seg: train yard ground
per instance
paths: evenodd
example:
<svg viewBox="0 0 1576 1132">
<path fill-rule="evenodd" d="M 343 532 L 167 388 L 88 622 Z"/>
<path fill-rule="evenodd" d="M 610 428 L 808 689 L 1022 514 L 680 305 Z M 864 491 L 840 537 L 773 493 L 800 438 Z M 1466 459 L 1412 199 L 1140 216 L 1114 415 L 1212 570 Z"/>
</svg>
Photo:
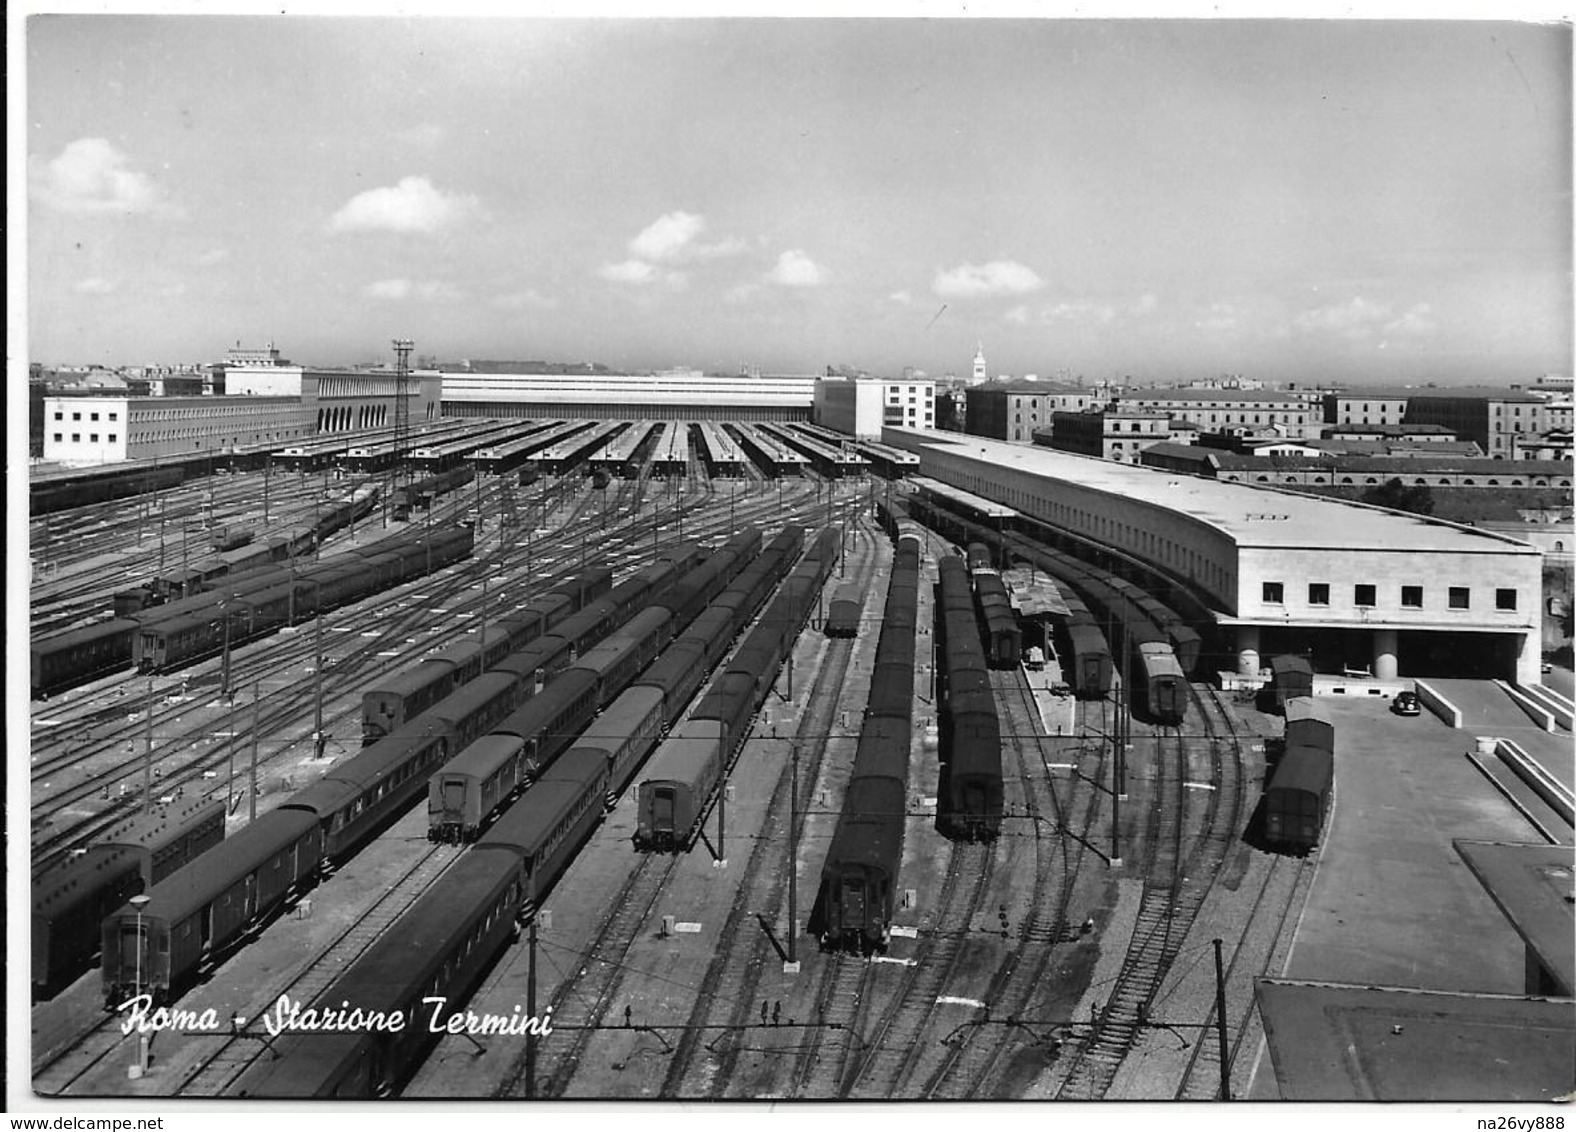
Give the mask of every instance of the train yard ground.
<svg viewBox="0 0 1576 1132">
<path fill-rule="evenodd" d="M 635 805 L 628 791 L 541 905 L 534 958 L 537 1013 L 551 1006 L 554 1028 L 528 1061 L 522 1036 L 443 1037 L 400 1093 L 410 1098 L 955 1099 L 1207 1099 L 1215 1089 L 1213 939 L 1223 939 L 1232 1095 L 1272 1100 L 1276 1091 L 1251 993 L 1259 975 L 1520 994 L 1524 971 L 1519 940 L 1451 847 L 1454 838 L 1531 842 L 1536 831 L 1465 756 L 1474 732 L 1388 713 L 1388 700 L 1324 697 L 1337 718 L 1336 802 L 1322 847 L 1305 858 L 1267 852 L 1247 840 L 1279 721 L 1198 683 L 1182 728 L 1134 723 L 1118 826 L 1112 829 L 1110 706 L 1053 694 L 1057 673 L 996 672 L 1007 796 L 1000 838 L 987 845 L 955 844 L 938 834 L 930 586 L 946 544 L 933 535 L 922 563 L 914 727 L 900 911 L 888 952 L 872 960 L 823 952 L 805 930 L 840 805 L 870 676 L 892 545 L 871 519 L 866 482 L 710 480 L 695 465 L 684 482 L 616 481 L 604 494 L 573 475 L 505 496 L 493 482 L 460 492 L 434 518 L 483 517 L 474 559 L 327 622 L 325 759 L 313 758 L 314 635 L 310 624 L 232 656 L 235 703 L 218 694 L 219 660 L 154 680 L 156 789 L 226 793 L 231 758 L 238 777 L 230 833 L 244 824 L 253 688 L 278 709 L 259 738 L 260 813 L 358 747 L 359 688 L 480 622 L 482 604 L 581 563 L 631 567 L 680 536 L 717 538 L 749 521 L 771 533 L 787 522 L 848 521 L 844 560 L 824 592 L 852 579 L 865 593 L 862 629 L 852 641 L 825 638 L 814 614 L 740 753 L 701 843 L 678 857 L 634 852 Z M 366 942 L 359 937 L 440 879 L 457 850 L 428 844 L 422 803 L 310 890 L 178 1002 L 187 1011 L 213 1007 L 224 1033 L 157 1035 L 146 1075 L 128 1078 L 137 1043 L 110 1023 L 94 971 L 33 1010 L 34 1089 L 77 1096 L 236 1096 L 248 1063 L 268 1053 L 258 1018 L 284 994 L 307 999 Z M 90 684 L 33 708 L 33 759 L 51 768 L 34 782 L 34 853 L 57 851 L 94 822 L 139 802 L 148 679 L 128 676 Z M 524 932 L 486 975 L 469 1008 L 480 1014 L 526 1013 L 534 955 Z M 210 522 L 247 520 L 248 476 L 237 474 L 233 505 L 209 504 Z M 797 816 L 796 917 L 789 911 L 790 826 Z M 185 489 L 192 515 L 210 499 L 203 489 Z"/>
</svg>

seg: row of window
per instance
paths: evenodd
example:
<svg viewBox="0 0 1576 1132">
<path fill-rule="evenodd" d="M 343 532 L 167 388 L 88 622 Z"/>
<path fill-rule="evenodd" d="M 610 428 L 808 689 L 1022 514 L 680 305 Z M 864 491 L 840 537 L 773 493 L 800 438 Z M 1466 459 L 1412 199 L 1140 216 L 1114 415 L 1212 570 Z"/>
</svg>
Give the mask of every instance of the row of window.
<svg viewBox="0 0 1576 1132">
<path fill-rule="evenodd" d="M 74 411 L 71 415 L 71 419 L 76 422 L 80 422 L 83 414 L 79 411 Z M 98 422 L 100 419 L 100 412 L 90 412 L 90 422 Z M 107 419 L 110 421 L 118 421 L 118 412 L 107 412 Z M 64 415 L 61 410 L 54 413 L 54 421 L 64 421 Z"/>
<path fill-rule="evenodd" d="M 1402 585 L 1400 589 L 1400 606 L 1407 609 L 1422 609 L 1424 605 L 1424 587 L 1420 585 Z M 1471 608 L 1471 587 L 1453 586 L 1447 588 L 1447 607 L 1452 610 L 1466 610 Z M 1374 608 L 1377 604 L 1377 587 L 1372 584 L 1355 584 L 1352 603 L 1359 608 Z M 1309 606 L 1330 606 L 1331 593 L 1329 583 L 1308 583 L 1308 601 Z M 1285 604 L 1285 583 L 1265 581 L 1262 585 L 1262 601 L 1267 604 Z M 1513 588 L 1496 588 L 1495 593 L 1495 609 L 1502 611 L 1513 611 L 1517 609 L 1517 590 Z"/>
<path fill-rule="evenodd" d="M 99 443 L 100 438 L 99 434 L 92 432 L 89 436 L 89 443 Z M 71 443 L 81 443 L 81 433 L 71 433 Z M 117 442 L 118 434 L 107 434 L 106 442 L 112 444 Z M 53 441 L 56 443 L 63 443 L 63 433 L 53 433 Z"/>
</svg>

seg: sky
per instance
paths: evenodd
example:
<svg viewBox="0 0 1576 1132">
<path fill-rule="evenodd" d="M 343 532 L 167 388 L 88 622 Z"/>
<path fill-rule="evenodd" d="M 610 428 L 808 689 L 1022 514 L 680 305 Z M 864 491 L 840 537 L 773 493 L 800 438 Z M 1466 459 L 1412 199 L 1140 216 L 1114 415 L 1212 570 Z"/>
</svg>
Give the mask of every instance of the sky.
<svg viewBox="0 0 1576 1132">
<path fill-rule="evenodd" d="M 1571 28 L 1547 23 L 1478 21 L 927 19 L 502 19 L 75 15 L 31 16 L 25 36 L 27 358 L 48 364 L 126 365 L 220 360 L 226 347 L 273 342 L 287 358 L 316 365 L 392 360 L 391 338 L 413 338 L 417 357 L 596 361 L 616 368 L 809 373 L 837 363 L 880 373 L 968 374 L 978 344 L 993 374 L 1183 380 L 1232 373 L 1273 381 L 1501 383 L 1572 371 Z"/>
</svg>

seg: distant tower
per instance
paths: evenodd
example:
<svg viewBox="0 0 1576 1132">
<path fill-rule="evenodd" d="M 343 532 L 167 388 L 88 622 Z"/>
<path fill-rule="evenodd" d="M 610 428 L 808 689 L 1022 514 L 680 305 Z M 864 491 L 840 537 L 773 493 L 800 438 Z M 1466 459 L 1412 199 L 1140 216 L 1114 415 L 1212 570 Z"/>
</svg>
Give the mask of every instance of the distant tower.
<svg viewBox="0 0 1576 1132">
<path fill-rule="evenodd" d="M 987 368 L 982 343 L 977 343 L 977 351 L 973 361 L 972 382 L 977 383 L 984 382 L 987 378 Z"/>
</svg>

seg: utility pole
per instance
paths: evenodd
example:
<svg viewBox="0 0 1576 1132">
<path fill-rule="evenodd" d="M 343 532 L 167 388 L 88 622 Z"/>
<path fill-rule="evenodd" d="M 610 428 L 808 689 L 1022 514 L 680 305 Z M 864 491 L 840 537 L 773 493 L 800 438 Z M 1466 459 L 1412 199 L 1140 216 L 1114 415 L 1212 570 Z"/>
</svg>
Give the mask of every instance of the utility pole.
<svg viewBox="0 0 1576 1132">
<path fill-rule="evenodd" d="M 152 783 L 153 731 L 152 725 L 154 696 L 153 697 L 153 678 L 151 674 L 148 679 L 148 691 L 146 713 L 143 800 L 143 814 L 151 813 Z"/>
<path fill-rule="evenodd" d="M 314 666 L 315 688 L 314 758 L 320 761 L 323 757 L 325 744 L 323 732 L 323 666 L 324 662 L 323 641 L 323 623 L 326 612 L 320 607 L 321 597 L 321 588 L 317 586 L 314 593 L 315 621 L 315 659 Z"/>
<path fill-rule="evenodd" d="M 526 1036 L 525 1093 L 527 1099 L 535 1099 L 536 1047 L 537 983 L 537 920 L 538 910 L 535 903 L 534 873 L 531 881 L 532 893 L 532 910 L 528 928 L 528 958 L 527 1015 L 532 1021 Z"/>
<path fill-rule="evenodd" d="M 257 800 L 257 761 L 258 745 L 260 682 L 254 684 L 254 696 L 252 730 L 252 738 L 250 750 L 249 821 L 255 821 Z"/>
<path fill-rule="evenodd" d="M 405 457 L 410 428 L 408 398 L 408 363 L 414 340 L 396 337 L 392 342 L 396 355 L 395 384 L 395 406 L 393 459 L 391 465 L 388 489 L 385 496 L 384 512 L 386 527 L 388 510 L 393 496 L 398 491 L 405 474 Z"/>
<path fill-rule="evenodd" d="M 1226 1015 L 1226 1007 L 1221 938 L 1216 937 L 1213 942 L 1216 977 L 1216 1007 L 1220 1070 L 1220 1100 L 1231 1101 Z"/>
<path fill-rule="evenodd" d="M 788 907 L 787 942 L 788 964 L 797 964 L 796 942 L 797 936 L 797 852 L 798 848 L 797 833 L 798 757 L 798 743 L 796 739 L 790 739 L 792 761 L 790 807 L 790 854 L 788 864 L 789 892 Z"/>
</svg>

